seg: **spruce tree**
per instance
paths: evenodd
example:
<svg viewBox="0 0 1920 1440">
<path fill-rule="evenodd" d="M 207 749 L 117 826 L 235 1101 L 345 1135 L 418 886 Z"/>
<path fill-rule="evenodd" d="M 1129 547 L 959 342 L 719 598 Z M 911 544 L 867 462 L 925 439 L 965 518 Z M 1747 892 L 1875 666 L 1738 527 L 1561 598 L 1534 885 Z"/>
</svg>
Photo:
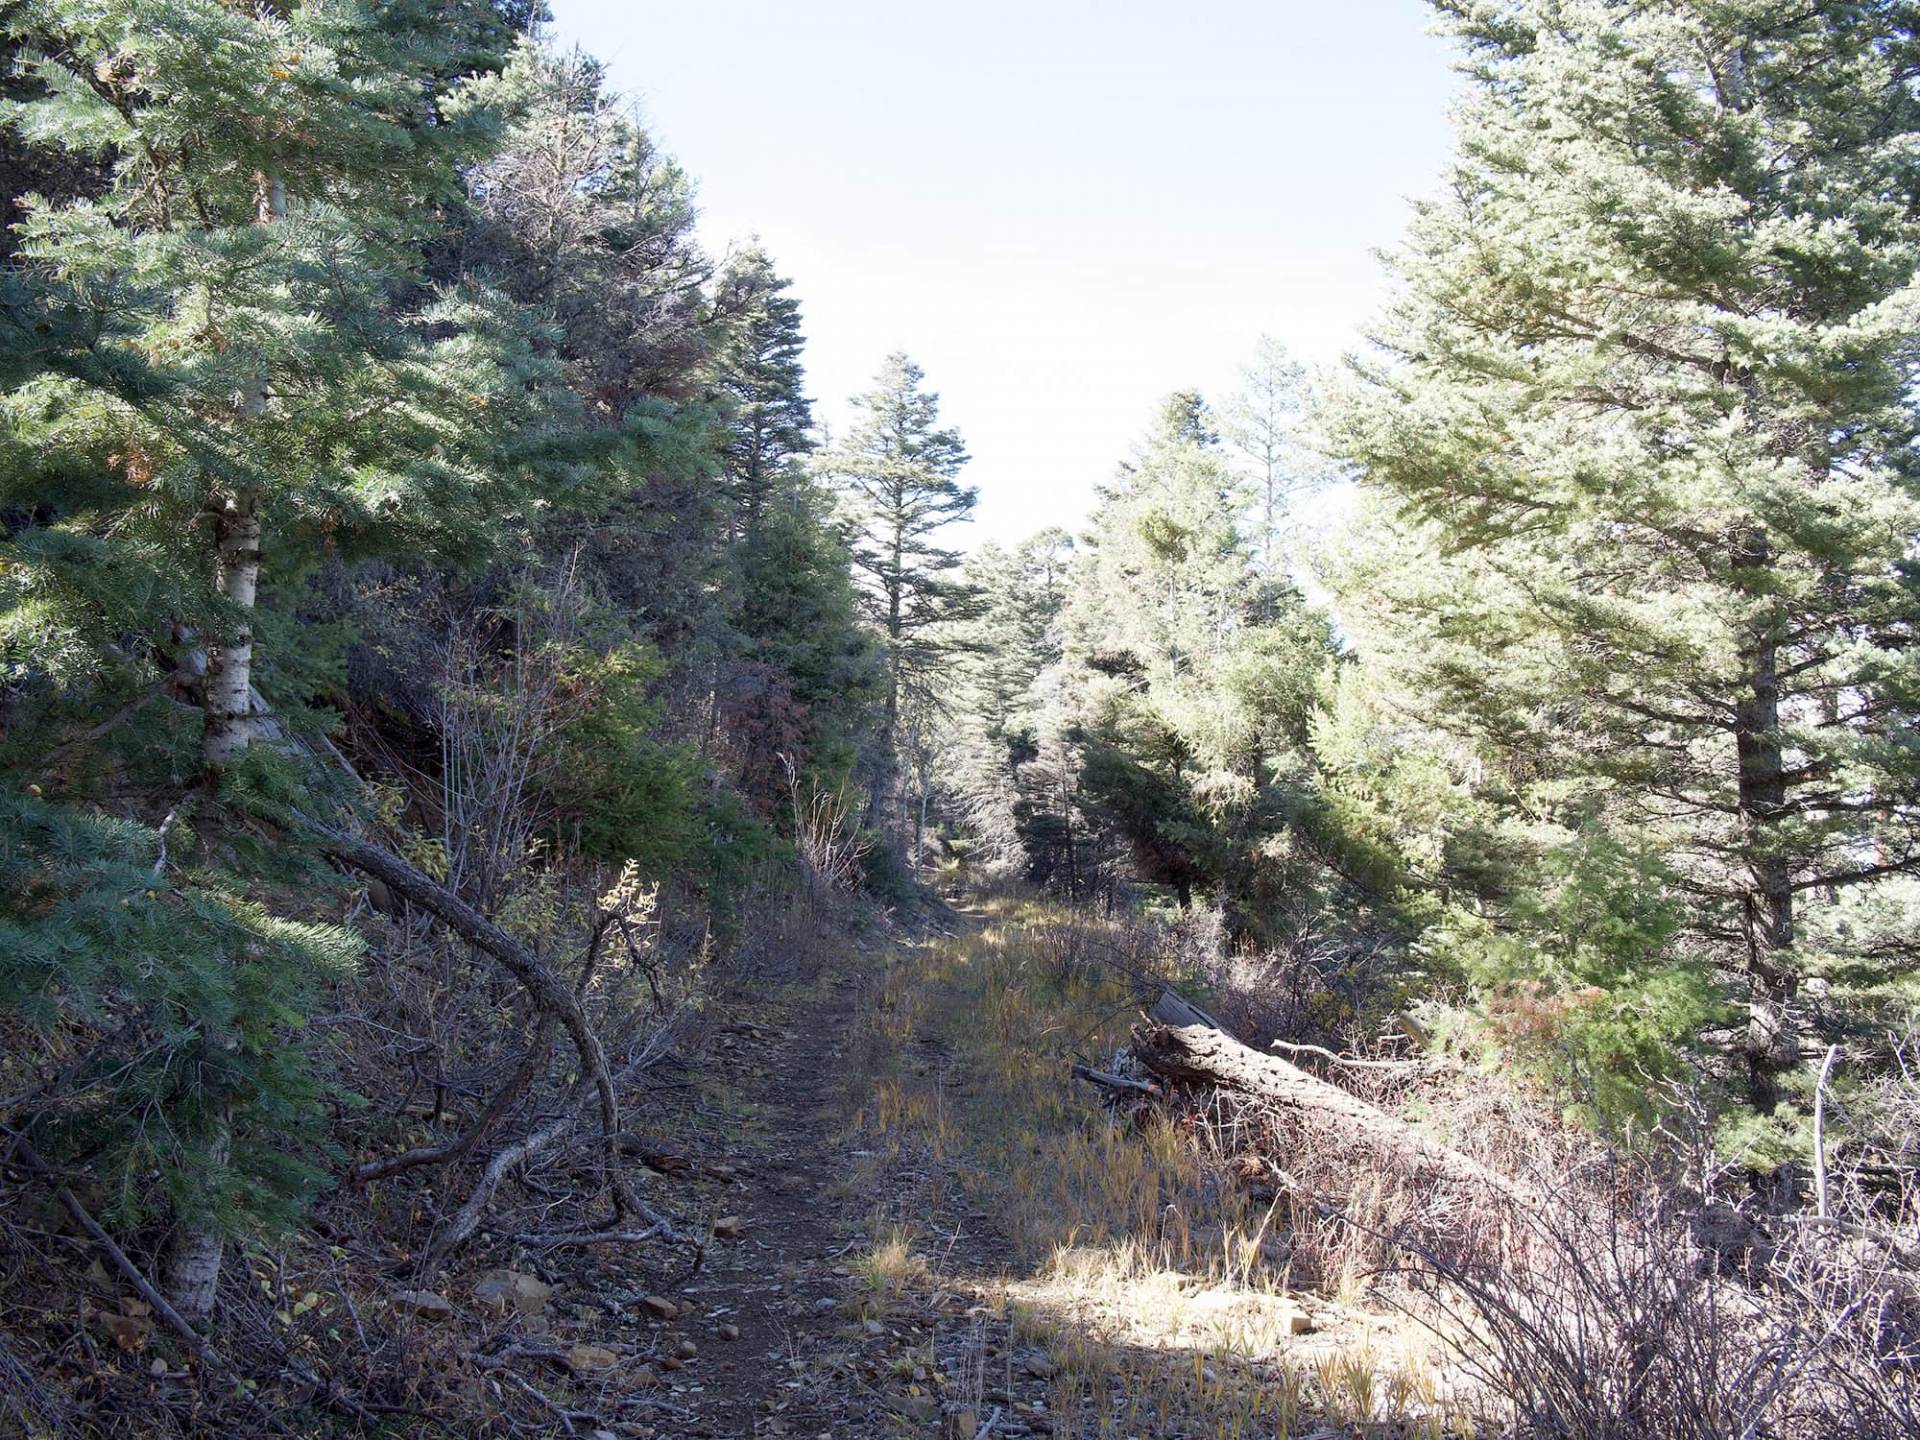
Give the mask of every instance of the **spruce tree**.
<svg viewBox="0 0 1920 1440">
<path fill-rule="evenodd" d="M 733 506 L 733 531 L 751 538 L 768 508 L 782 493 L 792 501 L 800 490 L 801 461 L 815 449 L 811 404 L 804 390 L 803 345 L 799 302 L 788 293 L 791 282 L 777 275 L 767 253 L 756 244 L 737 253 L 718 277 L 716 306 L 731 328 L 717 355 L 717 382 L 728 407 L 722 465 Z"/>
<path fill-rule="evenodd" d="M 956 575 L 961 556 L 935 539 L 946 527 L 971 516 L 978 493 L 957 479 L 968 458 L 958 433 L 939 426 L 939 396 L 923 388 L 924 372 L 903 354 L 890 355 L 872 390 L 855 399 L 856 419 L 849 433 L 824 462 L 846 500 L 852 562 L 860 578 L 867 620 L 884 639 L 888 669 L 877 744 L 880 758 L 871 793 L 869 819 L 878 819 L 885 791 L 896 783 L 902 711 L 906 703 L 930 700 L 939 667 L 956 645 L 949 628 L 970 613 L 976 599 Z"/>
<path fill-rule="evenodd" d="M 1366 361 L 1332 419 L 1340 446 L 1363 470 L 1388 555 L 1359 575 L 1347 598 L 1357 631 L 1413 688 L 1408 704 L 1485 754 L 1516 813 L 1654 848 L 1684 899 L 1692 955 L 1743 978 L 1745 1083 L 1755 1106 L 1771 1110 L 1800 1054 L 1809 921 L 1831 896 L 1920 865 L 1920 763 L 1912 743 L 1919 602 L 1912 548 L 1920 518 L 1915 482 L 1916 266 L 1920 259 L 1916 13 L 1912 6 L 1740 0 L 1647 7 L 1610 0 L 1441 0 L 1442 26 L 1463 44 L 1470 81 L 1447 198 L 1420 206 L 1397 265 L 1402 291 L 1380 330 L 1385 357 Z"/>
<path fill-rule="evenodd" d="M 133 1214 L 146 1171 L 156 1167 L 180 1221 L 167 1271 L 176 1302 L 190 1314 L 211 1305 L 225 1228 L 279 1218 L 314 1176 L 295 1156 L 315 1100 L 298 1045 L 287 1042 L 305 994 L 353 949 L 346 934 L 274 916 L 256 892 L 303 883 L 296 852 L 259 844 L 257 826 L 284 812 L 289 777 L 254 742 L 287 739 L 295 687 L 278 687 L 256 661 L 261 583 L 292 585 L 328 554 L 388 550 L 456 556 L 477 554 L 541 492 L 565 486 L 551 460 L 549 372 L 508 310 L 475 286 L 435 294 L 419 286 L 420 247 L 491 133 L 487 115 L 466 103 L 459 76 L 499 60 L 512 28 L 491 5 L 333 3 L 296 9 L 231 7 L 206 0 L 53 1 L 15 33 L 25 80 L 0 116 L 18 139 L 98 166 L 99 193 L 28 195 L 15 234 L 20 261 L 0 317 L 0 493 L 7 592 L 0 630 L 9 677 L 37 702 L 11 736 L 19 775 L 40 778 L 8 803 L 6 988 L 10 1002 L 50 1026 L 49 1045 L 81 1049 L 81 1069 L 110 1077 L 94 1113 L 44 1116 L 58 1154 L 91 1154 Z M 119 1036 L 91 1034 L 87 1016 L 127 1015 Z M 182 701 L 199 715 L 191 728 L 154 720 Z"/>
</svg>

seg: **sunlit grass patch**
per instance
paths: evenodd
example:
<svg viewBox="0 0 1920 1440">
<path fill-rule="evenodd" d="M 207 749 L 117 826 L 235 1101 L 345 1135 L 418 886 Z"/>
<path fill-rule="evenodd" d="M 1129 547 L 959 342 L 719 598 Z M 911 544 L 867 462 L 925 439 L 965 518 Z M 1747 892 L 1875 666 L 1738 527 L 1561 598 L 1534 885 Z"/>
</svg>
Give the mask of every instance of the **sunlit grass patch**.
<svg viewBox="0 0 1920 1440">
<path fill-rule="evenodd" d="M 985 1302 L 973 1348 L 949 1361 L 956 1385 L 971 1396 L 1016 1384 L 1045 1387 L 1045 1432 L 1060 1436 L 1143 1435 L 1296 1436 L 1337 1422 L 1345 1434 L 1371 1434 L 1458 1435 L 1469 1422 L 1448 1413 L 1430 1356 L 1403 1333 L 1383 1342 L 1345 1310 L 1364 1301 L 1375 1267 L 1371 1250 L 1356 1243 L 1321 1280 L 1339 1300 L 1295 1294 L 1287 1229 L 1298 1218 L 1281 1202 L 1252 1201 L 1201 1125 L 1154 1111 L 1115 1118 L 1067 1078 L 1074 1057 L 1103 1062 L 1126 1040 L 1138 1007 L 1131 981 L 1085 958 L 1100 938 L 1066 933 L 1083 922 L 1042 906 L 1000 900 L 974 930 L 903 952 L 873 986 L 846 1086 L 845 1132 L 856 1157 L 850 1188 L 904 1163 L 933 1177 L 958 1175 L 971 1205 L 1009 1241 L 1018 1275 L 1001 1283 L 943 1274 L 916 1249 L 910 1216 L 878 1214 L 868 1229 L 874 1240 L 854 1265 L 853 1305 L 863 1319 L 882 1315 L 917 1293 L 964 1284 Z M 1397 1198 L 1386 1181 L 1353 1199 L 1355 1213 L 1389 1215 Z M 991 1367 L 985 1357 L 989 1332 L 1005 1341 Z"/>
</svg>

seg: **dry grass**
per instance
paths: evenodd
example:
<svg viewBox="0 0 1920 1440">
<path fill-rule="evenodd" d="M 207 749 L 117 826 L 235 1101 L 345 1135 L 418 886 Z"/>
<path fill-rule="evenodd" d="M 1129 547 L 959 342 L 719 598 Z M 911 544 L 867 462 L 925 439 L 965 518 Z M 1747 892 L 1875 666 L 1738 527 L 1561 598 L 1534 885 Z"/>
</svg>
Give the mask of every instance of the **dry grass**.
<svg viewBox="0 0 1920 1440">
<path fill-rule="evenodd" d="M 937 1187 L 952 1175 L 1010 1243 L 1012 1271 L 995 1277 L 946 1274 L 919 1249 L 909 1216 L 881 1217 L 856 1274 L 863 1316 L 906 1288 L 970 1285 L 982 1301 L 980 1326 L 1007 1328 L 1003 1358 L 1021 1354 L 1028 1380 L 1045 1380 L 1053 1435 L 1255 1436 L 1472 1433 L 1474 1421 L 1432 1338 L 1388 1310 L 1364 1311 L 1377 1245 L 1349 1226 L 1329 1225 L 1309 1268 L 1331 1267 L 1338 1296 L 1296 1291 L 1296 1221 L 1324 1222 L 1241 1182 L 1212 1125 L 1149 1111 L 1109 1117 L 1089 1091 L 1069 1087 L 1071 1059 L 1107 1057 L 1127 1036 L 1143 954 L 1125 929 L 1013 900 L 994 900 L 973 931 L 899 954 L 875 987 L 869 1021 L 850 1046 L 844 1124 L 861 1166 L 844 1183 L 857 1192 L 903 1160 L 925 1168 Z M 1392 1219 L 1391 1183 L 1348 1199 L 1377 1219 Z M 984 1391 L 985 1344 L 945 1368 Z"/>
<path fill-rule="evenodd" d="M 871 1167 L 854 1186 L 902 1166 L 963 1187 L 966 1201 L 1004 1233 L 1014 1264 L 1000 1277 L 950 1274 L 907 1214 L 892 1216 L 864 1271 L 869 1296 L 970 1285 L 981 1301 L 979 1354 L 949 1359 L 945 1371 L 986 1395 L 988 1360 L 1046 1384 L 1046 1420 L 1055 1436 L 1550 1436 L 1592 1440 L 1645 1436 L 1717 1440 L 1920 1434 L 1920 1293 L 1904 1236 L 1912 1197 L 1826 1230 L 1757 1215 L 1765 1246 L 1729 1258 L 1693 1232 L 1701 1199 L 1674 1189 L 1653 1152 L 1620 1156 L 1556 1122 L 1547 1106 L 1495 1078 L 1444 1066 L 1341 1072 L 1338 1080 L 1543 1196 L 1534 1206 L 1410 1173 L 1400 1156 L 1367 1151 L 1307 1120 L 1244 1101 L 1124 1104 L 1111 1113 L 1066 1079 L 1075 1058 L 1103 1066 L 1128 1036 L 1139 980 L 1212 975 L 1180 935 L 1101 921 L 1004 898 L 989 902 L 971 932 L 898 954 L 878 984 L 845 1092 L 847 1134 Z M 1887 1103 L 1911 1105 L 1910 1084 Z"/>
</svg>

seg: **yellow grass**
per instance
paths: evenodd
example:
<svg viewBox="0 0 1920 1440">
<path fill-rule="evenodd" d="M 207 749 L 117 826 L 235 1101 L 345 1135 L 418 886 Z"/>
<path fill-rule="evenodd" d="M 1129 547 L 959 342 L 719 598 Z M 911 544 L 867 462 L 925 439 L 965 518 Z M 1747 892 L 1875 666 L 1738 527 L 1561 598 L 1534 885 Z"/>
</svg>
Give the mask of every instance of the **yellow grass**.
<svg viewBox="0 0 1920 1440">
<path fill-rule="evenodd" d="M 908 1151 L 961 1178 L 969 1204 L 991 1215 L 1019 1260 L 1012 1273 L 996 1278 L 943 1275 L 916 1250 L 910 1222 L 883 1229 L 858 1266 L 860 1304 L 870 1313 L 907 1290 L 973 1284 L 992 1323 L 1010 1326 L 1014 1343 L 1045 1353 L 1054 1435 L 1293 1436 L 1332 1426 L 1346 1434 L 1445 1435 L 1465 1434 L 1471 1422 L 1450 1412 L 1429 1345 L 1405 1327 L 1342 1311 L 1365 1301 L 1365 1274 L 1356 1260 L 1341 1277 L 1337 1300 L 1295 1295 L 1271 1206 L 1248 1203 L 1244 1190 L 1217 1172 L 1193 1133 L 1156 1116 L 1135 1125 L 1112 1122 L 1089 1091 L 1068 1086 L 1068 1067 L 1076 1055 L 1103 1061 L 1124 1040 L 1135 1013 L 1129 988 L 1110 976 L 1066 973 L 1056 958 L 1061 913 L 1025 903 L 994 902 L 971 932 L 901 953 L 879 982 L 846 1088 L 846 1129 L 875 1173 Z M 1322 1322 L 1312 1334 L 1292 1333 L 1303 1309 Z"/>
</svg>

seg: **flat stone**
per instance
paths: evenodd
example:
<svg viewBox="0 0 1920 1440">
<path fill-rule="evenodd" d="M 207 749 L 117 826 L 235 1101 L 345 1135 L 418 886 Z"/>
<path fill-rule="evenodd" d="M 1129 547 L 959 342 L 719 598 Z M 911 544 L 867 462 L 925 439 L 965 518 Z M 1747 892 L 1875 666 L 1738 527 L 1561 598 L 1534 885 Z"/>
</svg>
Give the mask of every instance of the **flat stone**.
<svg viewBox="0 0 1920 1440">
<path fill-rule="evenodd" d="M 567 1353 L 568 1362 L 576 1369 L 594 1371 L 609 1369 L 617 1363 L 619 1358 L 615 1351 L 602 1346 L 582 1343 L 571 1346 Z"/>
<path fill-rule="evenodd" d="M 472 1293 L 475 1300 L 495 1314 L 505 1314 L 509 1309 L 522 1314 L 540 1314 L 545 1312 L 554 1288 L 532 1275 L 510 1269 L 494 1269 L 483 1274 L 473 1286 Z"/>
<path fill-rule="evenodd" d="M 396 1307 L 425 1318 L 439 1321 L 450 1320 L 455 1314 L 455 1307 L 447 1297 L 437 1292 L 425 1290 L 404 1290 L 396 1293 L 391 1299 Z"/>
</svg>

